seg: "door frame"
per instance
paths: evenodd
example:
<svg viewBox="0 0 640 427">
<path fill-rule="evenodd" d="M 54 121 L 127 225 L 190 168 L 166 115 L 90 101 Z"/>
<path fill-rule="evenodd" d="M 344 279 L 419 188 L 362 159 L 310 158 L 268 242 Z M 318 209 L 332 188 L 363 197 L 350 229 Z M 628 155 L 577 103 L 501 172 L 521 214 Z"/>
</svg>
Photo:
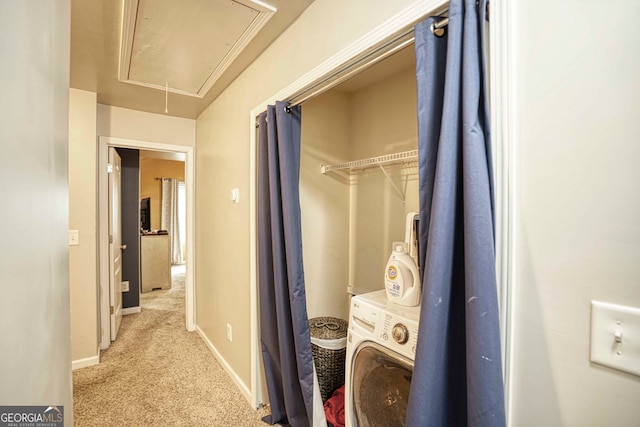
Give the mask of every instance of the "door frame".
<svg viewBox="0 0 640 427">
<path fill-rule="evenodd" d="M 513 84 L 514 66 L 512 47 L 513 29 L 509 25 L 513 8 L 502 2 L 491 2 L 489 77 L 491 87 L 490 98 L 493 134 L 492 139 L 496 205 L 496 262 L 497 284 L 500 309 L 500 331 L 502 342 L 502 359 L 505 388 L 505 404 L 508 418 L 511 406 L 512 328 L 515 235 L 513 224 L 515 212 L 514 182 L 515 178 L 514 145 L 515 129 L 509 113 L 514 100 Z M 430 16 L 436 15 L 448 9 L 449 0 L 418 0 L 403 10 L 317 66 L 307 73 L 254 107 L 250 112 L 248 123 L 250 130 L 250 295 L 251 353 L 251 403 L 255 408 L 267 400 L 263 386 L 264 376 L 260 353 L 257 254 L 257 141 L 256 119 L 269 105 L 279 101 L 295 99 L 308 92 L 319 93 L 332 87 L 332 77 L 341 72 L 369 52 L 376 52 L 382 59 L 393 47 L 389 42 L 412 30 L 416 23 Z"/>
<path fill-rule="evenodd" d="M 187 252 L 185 286 L 185 293 L 186 327 L 187 331 L 195 331 L 195 187 L 195 147 L 167 144 L 158 142 L 128 139 L 105 136 L 99 136 L 98 141 L 98 261 L 99 266 L 98 289 L 98 341 L 102 350 L 110 346 L 110 333 L 104 332 L 105 325 L 110 325 L 109 312 L 109 283 L 108 200 L 107 179 L 108 147 L 114 147 L 156 151 L 181 153 L 185 154 L 185 167 L 187 239 L 186 248 Z"/>
<path fill-rule="evenodd" d="M 114 147 L 108 147 L 108 161 L 112 166 L 112 172 L 107 174 L 108 187 L 108 235 L 110 238 L 108 243 L 109 251 L 109 280 L 110 326 L 110 340 L 115 342 L 121 322 L 123 313 L 122 282 L 122 268 L 123 260 L 122 237 L 122 162 L 121 157 Z M 116 257 L 115 252 L 119 251 L 119 270 L 116 274 Z M 117 198 L 114 193 L 117 189 Z M 117 200 L 117 207 L 115 202 Z"/>
</svg>

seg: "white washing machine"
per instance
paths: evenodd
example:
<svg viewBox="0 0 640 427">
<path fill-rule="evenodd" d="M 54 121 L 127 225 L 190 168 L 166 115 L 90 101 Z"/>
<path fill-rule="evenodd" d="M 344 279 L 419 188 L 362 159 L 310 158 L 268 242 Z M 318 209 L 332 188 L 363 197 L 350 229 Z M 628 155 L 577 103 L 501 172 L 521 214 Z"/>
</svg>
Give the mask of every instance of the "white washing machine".
<svg viewBox="0 0 640 427">
<path fill-rule="evenodd" d="M 346 357 L 345 400 L 345 415 L 346 427 L 393 427 L 405 425 L 407 407 L 416 347 L 420 307 L 404 307 L 387 301 L 386 294 L 384 290 L 355 296 L 351 299 Z"/>
</svg>

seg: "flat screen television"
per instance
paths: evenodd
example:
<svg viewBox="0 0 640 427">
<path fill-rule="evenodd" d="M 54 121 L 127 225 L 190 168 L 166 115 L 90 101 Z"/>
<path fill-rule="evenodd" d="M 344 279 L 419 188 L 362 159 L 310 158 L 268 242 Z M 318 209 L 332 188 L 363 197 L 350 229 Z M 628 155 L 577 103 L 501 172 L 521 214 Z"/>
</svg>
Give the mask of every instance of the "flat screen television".
<svg viewBox="0 0 640 427">
<path fill-rule="evenodd" d="M 140 217 L 141 229 L 144 231 L 150 231 L 151 227 L 151 220 L 150 215 L 151 217 L 150 204 L 150 198 L 145 198 L 141 200 L 140 209 Z"/>
</svg>

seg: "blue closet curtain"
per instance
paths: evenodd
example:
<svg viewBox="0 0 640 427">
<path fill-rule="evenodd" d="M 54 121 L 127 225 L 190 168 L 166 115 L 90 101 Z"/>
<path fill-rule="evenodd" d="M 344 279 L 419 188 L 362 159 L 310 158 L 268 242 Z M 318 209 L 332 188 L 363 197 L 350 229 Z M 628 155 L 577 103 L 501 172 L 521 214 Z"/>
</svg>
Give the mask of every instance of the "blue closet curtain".
<svg viewBox="0 0 640 427">
<path fill-rule="evenodd" d="M 299 197 L 301 107 L 288 107 L 286 103 L 278 102 L 259 117 L 258 160 L 258 238 L 260 322 L 261 346 L 271 410 L 271 414 L 263 419 L 268 423 L 303 427 L 312 425 L 314 374 L 306 300 L 302 255 L 301 218 Z"/>
<path fill-rule="evenodd" d="M 440 38 L 431 33 L 430 26 L 436 19 L 431 18 L 415 26 L 415 44 L 417 64 L 420 214 L 420 251 L 423 268 L 423 292 L 418 341 L 407 416 L 407 426 L 418 427 L 505 426 L 504 404 L 495 266 L 494 217 L 491 154 L 483 52 L 485 0 L 476 7 L 476 0 L 451 0 L 449 11 L 449 23 L 444 36 Z"/>
</svg>

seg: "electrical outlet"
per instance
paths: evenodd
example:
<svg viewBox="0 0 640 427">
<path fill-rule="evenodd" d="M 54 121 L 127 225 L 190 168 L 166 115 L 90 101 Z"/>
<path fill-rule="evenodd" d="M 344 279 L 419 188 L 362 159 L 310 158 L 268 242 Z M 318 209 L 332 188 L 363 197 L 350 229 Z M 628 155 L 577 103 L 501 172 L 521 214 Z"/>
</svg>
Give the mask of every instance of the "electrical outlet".
<svg viewBox="0 0 640 427">
<path fill-rule="evenodd" d="M 228 322 L 226 325 L 226 333 L 228 341 L 232 342 L 232 327 Z"/>
<path fill-rule="evenodd" d="M 129 292 L 129 281 L 123 281 L 122 284 L 122 292 Z"/>
</svg>

